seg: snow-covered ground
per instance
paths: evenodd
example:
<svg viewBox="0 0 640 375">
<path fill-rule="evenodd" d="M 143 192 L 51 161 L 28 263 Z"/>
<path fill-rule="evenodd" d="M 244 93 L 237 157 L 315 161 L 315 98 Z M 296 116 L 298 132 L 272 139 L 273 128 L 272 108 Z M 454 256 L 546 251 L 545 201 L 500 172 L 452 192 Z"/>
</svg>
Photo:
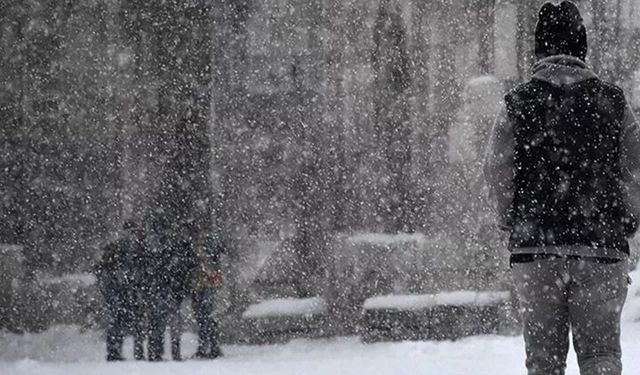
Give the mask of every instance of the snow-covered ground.
<svg viewBox="0 0 640 375">
<path fill-rule="evenodd" d="M 297 340 L 284 345 L 261 346 L 224 346 L 225 357 L 215 361 L 197 361 L 150 363 L 130 361 L 119 363 L 107 363 L 103 361 L 104 347 L 100 335 L 92 332 L 80 333 L 77 329 L 60 327 L 41 335 L 22 337 L 3 334 L 0 346 L 0 374 L 6 375 L 137 374 L 163 375 L 168 374 L 205 374 L 228 375 L 255 374 L 267 375 L 298 374 L 384 375 L 397 374 L 480 374 L 503 375 L 524 374 L 522 337 L 509 337 L 487 336 L 469 338 L 454 342 L 419 342 L 363 344 L 356 338 L 340 338 L 325 340 Z M 640 323 L 626 323 L 623 335 L 625 374 L 640 374 L 640 359 L 638 355 L 640 348 Z M 575 358 L 571 353 L 567 374 L 578 374 Z M 193 336 L 188 335 L 185 339 L 186 352 L 192 353 L 194 345 Z"/>
<path fill-rule="evenodd" d="M 104 342 L 99 332 L 88 331 L 82 332 L 76 327 L 56 327 L 42 334 L 28 335 L 18 335 L 0 332 L 0 374 L 5 375 L 138 374 L 142 375 L 187 374 L 191 375 L 204 374 L 229 375 L 256 374 L 266 375 L 299 374 L 383 375 L 398 374 L 474 374 L 509 375 L 525 373 L 523 365 L 524 358 L 522 337 L 485 336 L 473 337 L 453 342 L 414 342 L 363 344 L 355 337 L 318 340 L 298 340 L 282 345 L 258 346 L 227 346 L 223 348 L 226 357 L 215 361 L 197 361 L 150 363 L 130 361 L 119 363 L 104 363 Z M 640 374 L 640 322 L 634 321 L 640 318 L 640 272 L 636 271 L 631 275 L 634 280 L 623 316 L 623 360 L 626 374 Z M 184 353 L 193 353 L 195 346 L 195 338 L 191 333 L 184 336 Z M 570 353 L 567 375 L 577 375 L 578 371 L 574 354 Z M 128 340 L 125 351 L 131 354 L 131 344 Z"/>
</svg>

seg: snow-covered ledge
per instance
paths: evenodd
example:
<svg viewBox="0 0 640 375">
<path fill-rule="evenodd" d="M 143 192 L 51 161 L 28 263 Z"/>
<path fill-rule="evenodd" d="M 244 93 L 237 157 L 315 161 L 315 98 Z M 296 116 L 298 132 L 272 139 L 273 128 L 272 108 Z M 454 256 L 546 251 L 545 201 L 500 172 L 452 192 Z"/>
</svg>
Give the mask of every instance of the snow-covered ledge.
<svg viewBox="0 0 640 375">
<path fill-rule="evenodd" d="M 496 304 L 510 299 L 510 292 L 506 291 L 487 292 L 469 291 L 454 291 L 435 294 L 413 295 L 389 295 L 373 297 L 366 300 L 363 306 L 364 310 L 400 310 L 405 311 L 418 310 L 430 308 L 437 306 L 487 306 Z"/>
<path fill-rule="evenodd" d="M 327 302 L 322 297 L 313 297 L 304 299 L 286 298 L 267 300 L 249 306 L 242 315 L 243 319 L 250 319 L 274 317 L 289 316 L 311 316 L 315 315 L 326 314 L 328 310 Z"/>
<path fill-rule="evenodd" d="M 415 242 L 421 244 L 425 243 L 428 240 L 424 234 L 416 233 L 412 234 L 404 233 L 393 234 L 381 233 L 359 233 L 347 238 L 348 241 L 355 244 L 364 243 L 368 243 L 382 245 L 389 245 L 410 242 Z"/>
</svg>

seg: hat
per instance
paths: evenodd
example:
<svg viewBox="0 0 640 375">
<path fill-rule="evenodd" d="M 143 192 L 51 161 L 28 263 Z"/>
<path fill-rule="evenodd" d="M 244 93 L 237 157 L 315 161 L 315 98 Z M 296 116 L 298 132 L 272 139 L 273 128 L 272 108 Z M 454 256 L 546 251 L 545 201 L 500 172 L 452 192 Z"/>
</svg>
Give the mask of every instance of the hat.
<svg viewBox="0 0 640 375">
<path fill-rule="evenodd" d="M 135 229 L 137 226 L 135 222 L 136 221 L 130 220 L 125 220 L 122 226 L 123 229 L 126 230 Z"/>
<path fill-rule="evenodd" d="M 535 53 L 538 58 L 542 58 L 554 55 L 570 55 L 578 58 L 584 61 L 588 50 L 586 30 L 579 10 L 573 2 L 567 1 L 563 1 L 558 5 L 548 2 L 543 5 L 539 12 L 535 33 Z"/>
</svg>

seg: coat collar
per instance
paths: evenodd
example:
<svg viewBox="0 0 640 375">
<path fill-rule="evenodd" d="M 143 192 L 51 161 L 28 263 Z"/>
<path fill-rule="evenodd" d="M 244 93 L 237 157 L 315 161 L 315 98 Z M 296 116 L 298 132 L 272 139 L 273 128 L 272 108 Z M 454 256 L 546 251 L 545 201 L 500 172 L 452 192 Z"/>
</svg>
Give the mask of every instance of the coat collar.
<svg viewBox="0 0 640 375">
<path fill-rule="evenodd" d="M 533 65 L 532 70 L 533 75 L 532 78 L 549 83 L 556 86 L 571 85 L 576 84 L 591 79 L 597 78 L 597 76 L 593 71 L 590 66 L 583 61 L 575 57 L 567 55 L 555 55 L 540 60 Z"/>
</svg>

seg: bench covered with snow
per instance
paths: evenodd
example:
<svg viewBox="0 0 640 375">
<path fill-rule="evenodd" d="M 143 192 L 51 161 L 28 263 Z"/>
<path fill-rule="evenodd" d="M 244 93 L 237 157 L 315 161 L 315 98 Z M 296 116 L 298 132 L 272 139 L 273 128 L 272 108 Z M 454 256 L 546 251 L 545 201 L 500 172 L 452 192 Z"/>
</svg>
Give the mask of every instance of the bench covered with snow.
<svg viewBox="0 0 640 375">
<path fill-rule="evenodd" d="M 303 299 L 287 298 L 282 298 L 263 301 L 249 306 L 242 315 L 243 319 L 258 318 L 263 318 L 289 316 L 309 316 L 327 313 L 327 304 L 324 299 L 317 297 Z"/>
<path fill-rule="evenodd" d="M 505 307 L 510 303 L 511 296 L 509 292 L 497 291 L 484 292 L 476 291 L 455 291 L 435 294 L 413 295 L 390 295 L 373 297 L 366 300 L 363 306 L 363 323 L 364 329 L 363 340 L 368 342 L 384 340 L 424 340 L 431 339 L 439 340 L 456 339 L 461 337 L 473 335 L 497 333 L 504 314 Z"/>
<path fill-rule="evenodd" d="M 245 341 L 252 343 L 264 343 L 281 341 L 299 337 L 319 337 L 325 335 L 325 326 L 327 321 L 328 305 L 325 299 L 320 297 L 310 298 L 281 298 L 266 300 L 251 305 L 243 312 L 242 317 L 245 334 Z"/>
</svg>

